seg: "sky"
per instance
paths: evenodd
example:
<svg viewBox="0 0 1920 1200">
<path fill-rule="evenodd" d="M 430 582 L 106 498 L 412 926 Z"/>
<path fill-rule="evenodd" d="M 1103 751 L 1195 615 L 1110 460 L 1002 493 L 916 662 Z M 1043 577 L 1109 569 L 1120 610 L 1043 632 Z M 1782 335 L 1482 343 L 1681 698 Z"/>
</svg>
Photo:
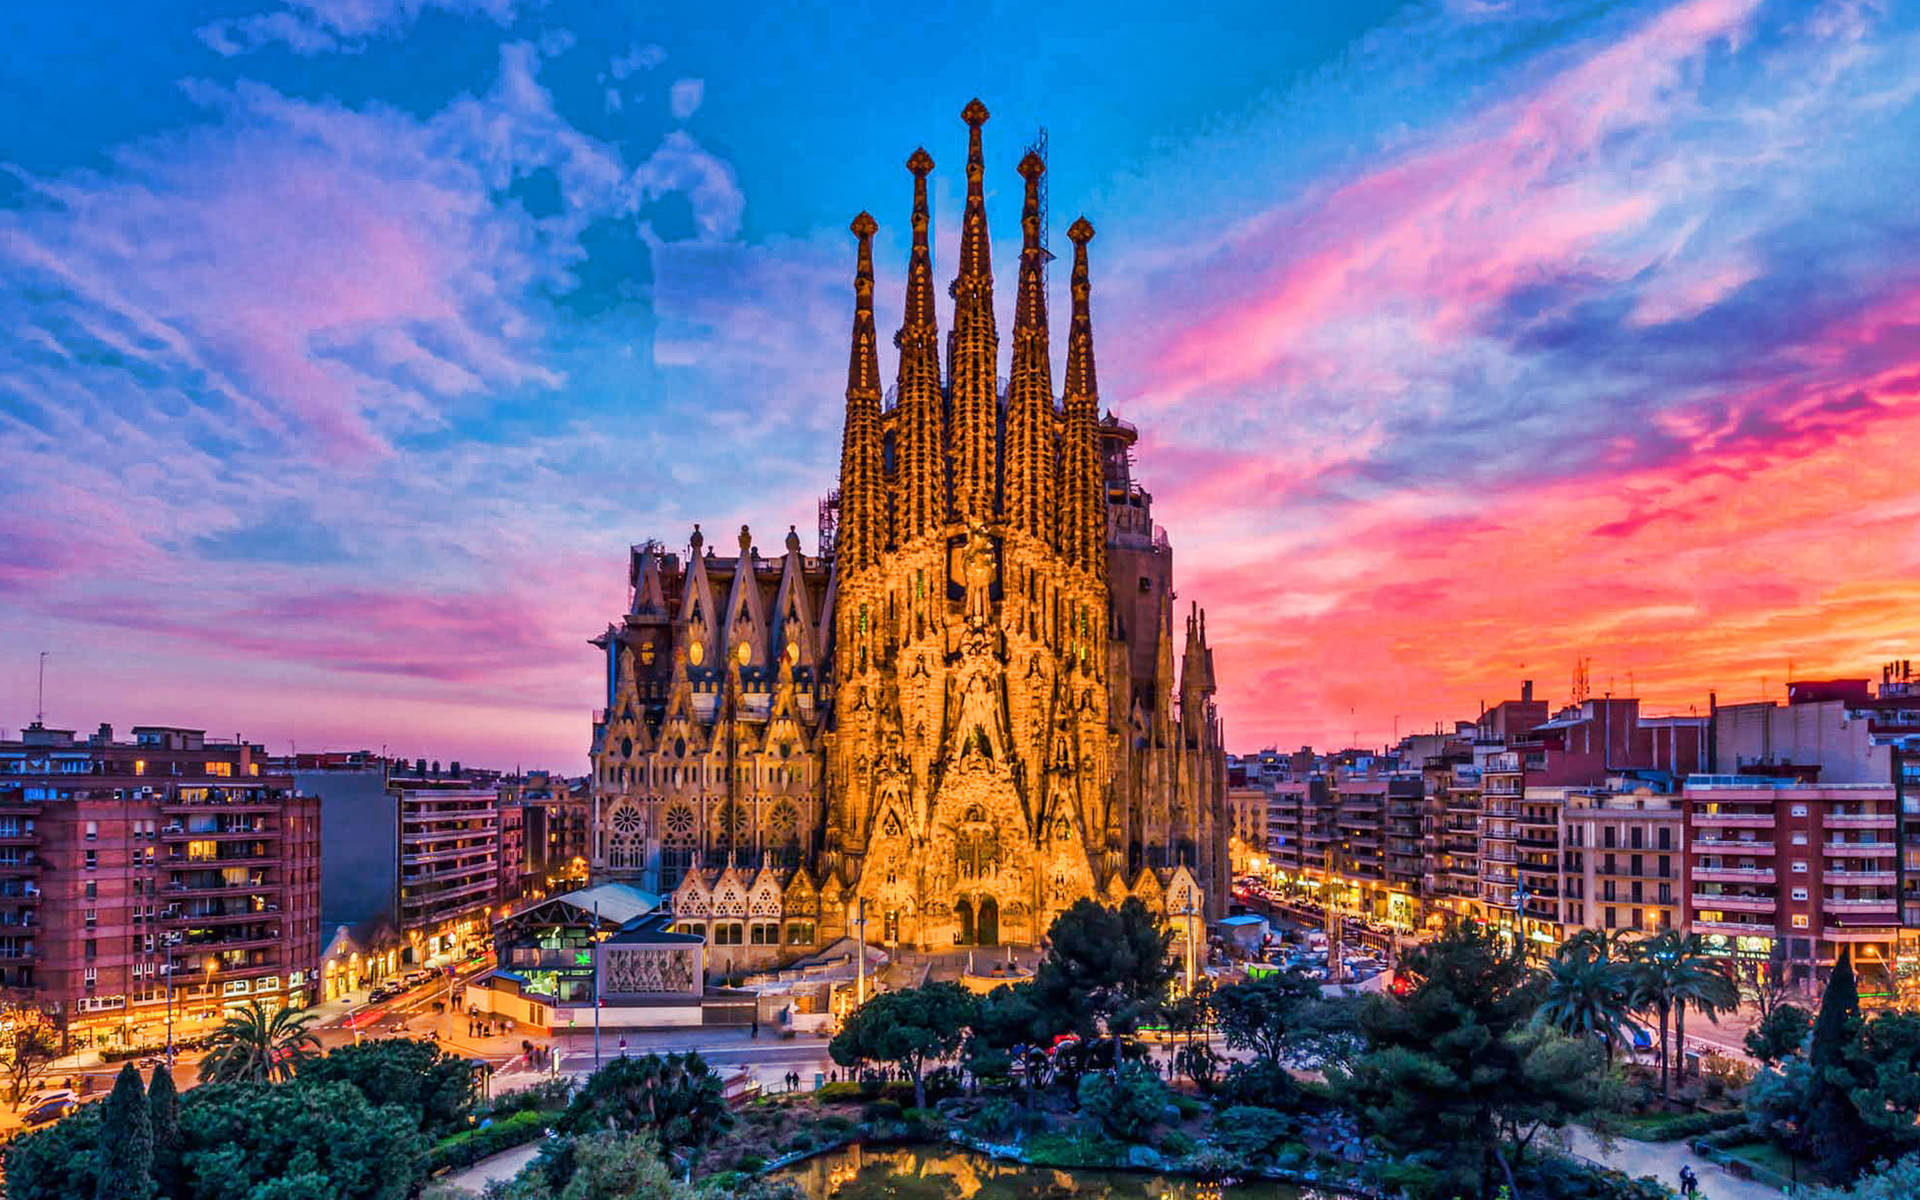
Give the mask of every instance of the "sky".
<svg viewBox="0 0 1920 1200">
<path fill-rule="evenodd" d="M 1180 600 L 1206 608 L 1229 747 L 1368 744 L 1472 715 L 1531 680 L 1557 704 L 1584 657 L 1596 692 L 1639 695 L 1653 712 L 1780 695 L 1787 677 L 1862 676 L 1920 649 L 1920 12 L 1891 0 L 1426 0 L 1420 3 L 1012 4 L 644 5 L 617 0 L 128 0 L 85 6 L 9 5 L 0 21 L 0 589 L 0 729 L 32 719 L 42 650 L 49 724 L 182 724 L 300 749 L 364 747 L 492 765 L 582 769 L 603 669 L 587 641 L 624 609 L 627 544 L 750 525 L 764 551 L 795 524 L 811 547 L 816 499 L 835 484 L 851 306 L 852 215 L 876 215 L 880 325 L 898 324 L 914 147 L 933 153 L 936 273 L 953 272 L 968 98 L 982 97 L 1003 329 L 1010 325 L 1022 151 L 1047 129 L 1052 238 L 1081 212 L 1094 223 L 1093 300 L 1103 405 L 1142 428 L 1136 468 L 1173 540 Z"/>
</svg>

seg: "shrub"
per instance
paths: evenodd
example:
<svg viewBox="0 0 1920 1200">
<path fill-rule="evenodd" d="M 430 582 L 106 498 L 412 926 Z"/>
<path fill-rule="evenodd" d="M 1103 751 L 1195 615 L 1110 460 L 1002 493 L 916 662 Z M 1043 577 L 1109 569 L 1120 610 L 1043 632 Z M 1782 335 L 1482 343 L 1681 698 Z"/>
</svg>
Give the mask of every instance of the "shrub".
<svg viewBox="0 0 1920 1200">
<path fill-rule="evenodd" d="M 1066 1168 L 1104 1168 L 1124 1165 L 1125 1148 L 1101 1135 L 1097 1127 L 1078 1125 L 1062 1131 L 1037 1134 L 1028 1140 L 1026 1158 L 1031 1165 Z"/>
<path fill-rule="evenodd" d="M 1212 1140 L 1227 1151 L 1252 1162 L 1260 1162 L 1268 1159 L 1299 1132 L 1299 1121 L 1272 1109 L 1238 1105 L 1220 1114 L 1214 1125 Z"/>
<path fill-rule="evenodd" d="M 971 1136 L 988 1140 L 1001 1140 L 1019 1131 L 1026 1124 L 1026 1113 L 1019 1105 L 1009 1099 L 996 1097 L 988 1100 L 971 1116 L 965 1121 L 963 1128 Z"/>
<path fill-rule="evenodd" d="M 1101 1123 L 1110 1134 L 1127 1142 L 1141 1142 L 1168 1106 L 1168 1089 L 1157 1073 L 1139 1063 L 1129 1063 L 1117 1072 L 1090 1075 L 1082 1079 L 1078 1091 L 1079 1104 L 1088 1115 Z"/>
<path fill-rule="evenodd" d="M 863 1110 L 865 1118 L 870 1122 L 897 1121 L 902 1117 L 902 1106 L 896 1101 L 889 1099 L 879 1099 L 868 1103 Z"/>
<path fill-rule="evenodd" d="M 1199 1148 L 1199 1144 L 1194 1138 L 1183 1131 L 1177 1129 L 1168 1131 L 1162 1135 L 1158 1142 L 1157 1147 L 1163 1155 L 1170 1159 L 1182 1159 L 1194 1154 Z"/>
<path fill-rule="evenodd" d="M 1705 1056 L 1701 1064 L 1701 1071 L 1707 1096 L 1716 1099 L 1745 1088 L 1755 1077 L 1755 1068 L 1730 1056 L 1715 1052 Z"/>
<path fill-rule="evenodd" d="M 493 1121 L 489 1124 L 454 1134 L 431 1146 L 427 1157 L 428 1173 L 433 1174 L 452 1168 L 465 1167 L 480 1159 L 540 1139 L 552 1122 L 554 1113 L 528 1109 Z"/>
<path fill-rule="evenodd" d="M 497 1118 L 528 1111 L 557 1112 L 565 1109 L 570 1101 L 573 1087 L 572 1079 L 561 1077 L 533 1085 L 527 1088 L 498 1096 L 489 1101 L 485 1109 L 486 1114 Z"/>
<path fill-rule="evenodd" d="M 1630 1122 L 1620 1132 L 1638 1141 L 1658 1142 L 1691 1139 L 1718 1131 L 1746 1125 L 1748 1119 L 1743 1112 L 1735 1110 L 1684 1113 L 1653 1119 L 1644 1119 Z"/>
</svg>

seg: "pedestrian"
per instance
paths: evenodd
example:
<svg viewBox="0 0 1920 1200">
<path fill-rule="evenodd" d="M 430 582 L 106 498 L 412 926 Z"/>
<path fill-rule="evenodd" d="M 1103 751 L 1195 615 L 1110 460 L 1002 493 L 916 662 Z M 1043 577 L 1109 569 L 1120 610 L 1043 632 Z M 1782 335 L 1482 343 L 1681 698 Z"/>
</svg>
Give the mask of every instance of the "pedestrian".
<svg viewBox="0 0 1920 1200">
<path fill-rule="evenodd" d="M 1692 1171 L 1690 1165 L 1683 1164 L 1680 1170 L 1679 1175 L 1681 1186 L 1681 1191 L 1684 1196 L 1691 1197 L 1696 1194 L 1698 1186 L 1697 1176 Z"/>
<path fill-rule="evenodd" d="M 618 1048 L 620 1056 L 624 1058 L 627 1056 L 628 1044 L 626 1037 L 621 1037 L 618 1042 Z"/>
<path fill-rule="evenodd" d="M 757 1040 L 759 1028 L 759 1023 L 756 1015 L 751 1026 L 751 1037 Z"/>
</svg>

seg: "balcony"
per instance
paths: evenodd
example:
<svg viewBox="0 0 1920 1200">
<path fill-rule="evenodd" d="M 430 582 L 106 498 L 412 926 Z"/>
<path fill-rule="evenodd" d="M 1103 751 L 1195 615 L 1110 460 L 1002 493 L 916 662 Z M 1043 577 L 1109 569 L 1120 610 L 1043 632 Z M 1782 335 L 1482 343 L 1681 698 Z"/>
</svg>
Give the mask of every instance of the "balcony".
<svg viewBox="0 0 1920 1200">
<path fill-rule="evenodd" d="M 1850 915 L 1870 913 L 1884 913 L 1891 916 L 1898 912 L 1899 900 L 1894 897 L 1867 899 L 1845 899 L 1823 898 L 1821 904 L 1823 909 Z"/>
<path fill-rule="evenodd" d="M 246 825 L 232 825 L 228 827 L 201 830 L 187 829 L 178 824 L 163 825 L 159 831 L 162 842 L 215 841 L 238 839 L 257 840 L 278 838 L 280 831 L 276 826 L 264 823 L 258 826 Z"/>
<path fill-rule="evenodd" d="M 1828 882 L 1839 885 L 1876 885 L 1893 886 L 1897 880 L 1897 873 L 1893 871 L 1828 869 L 1823 872 L 1823 878 Z M 1694 874 L 1699 877 L 1697 869 Z"/>
<path fill-rule="evenodd" d="M 1772 923 L 1704 920 L 1696 918 L 1689 923 L 1692 931 L 1702 933 L 1716 933 L 1740 936 L 1757 936 L 1771 938 L 1777 933 Z"/>
<path fill-rule="evenodd" d="M 1775 872 L 1772 868 L 1722 867 L 1694 866 L 1689 873 L 1694 880 L 1706 882 L 1728 882 L 1758 884 L 1771 884 L 1775 882 Z"/>
<path fill-rule="evenodd" d="M 1772 829 L 1776 821 L 1772 812 L 1734 813 L 1725 812 L 1713 813 L 1695 812 L 1691 818 L 1691 823 L 1698 828 L 1715 828 L 1738 827 Z"/>
<path fill-rule="evenodd" d="M 1850 858 L 1866 857 L 1877 858 L 1885 857 L 1890 858 L 1898 856 L 1898 843 L 1891 841 L 1882 842 L 1829 842 L 1824 844 L 1823 853 L 1829 857 Z"/>
<path fill-rule="evenodd" d="M 1701 893 L 1695 892 L 1692 897 L 1693 908 L 1700 910 L 1714 910 L 1734 912 L 1773 913 L 1778 908 L 1775 897 Z"/>
<path fill-rule="evenodd" d="M 1696 839 L 1689 844 L 1693 853 L 1733 856 L 1772 857 L 1776 851 L 1775 843 L 1771 841 L 1726 839 Z"/>
<path fill-rule="evenodd" d="M 1856 814 L 1828 813 L 1823 819 L 1823 827 L 1829 829 L 1894 829 L 1896 820 L 1895 814 L 1889 813 Z"/>
</svg>

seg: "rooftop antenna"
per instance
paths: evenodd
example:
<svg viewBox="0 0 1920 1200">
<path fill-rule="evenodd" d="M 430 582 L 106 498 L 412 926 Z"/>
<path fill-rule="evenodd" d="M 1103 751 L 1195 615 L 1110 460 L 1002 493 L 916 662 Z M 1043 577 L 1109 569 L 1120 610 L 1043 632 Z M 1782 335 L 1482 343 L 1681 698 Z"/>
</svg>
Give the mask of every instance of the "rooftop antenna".
<svg viewBox="0 0 1920 1200">
<path fill-rule="evenodd" d="M 1575 705 L 1583 704 L 1591 695 L 1590 670 L 1591 658 L 1584 656 L 1577 656 L 1573 675 L 1572 700 Z"/>
<path fill-rule="evenodd" d="M 36 725 L 44 725 L 44 694 L 45 666 L 51 651 L 43 650 L 38 653 L 38 684 L 35 721 Z"/>
</svg>

